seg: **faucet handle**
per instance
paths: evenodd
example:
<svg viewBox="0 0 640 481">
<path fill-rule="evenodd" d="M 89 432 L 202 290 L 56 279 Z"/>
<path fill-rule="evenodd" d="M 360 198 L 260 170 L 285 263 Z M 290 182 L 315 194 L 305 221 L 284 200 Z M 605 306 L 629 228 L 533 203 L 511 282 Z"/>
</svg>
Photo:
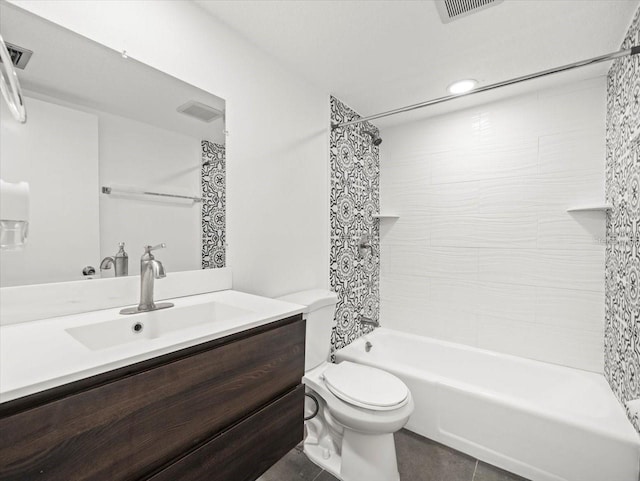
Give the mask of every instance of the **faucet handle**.
<svg viewBox="0 0 640 481">
<path fill-rule="evenodd" d="M 153 254 L 151 254 L 151 251 L 167 247 L 165 243 L 162 243 L 155 246 L 153 246 L 147 245 L 143 246 L 144 250 L 144 252 L 142 256 L 141 261 L 149 260 L 153 260 L 154 258 Z"/>
<path fill-rule="evenodd" d="M 145 252 L 145 254 L 147 254 L 154 250 L 155 250 L 167 247 L 165 243 L 162 243 L 154 246 L 152 246 L 148 245 L 144 246 Z"/>
</svg>

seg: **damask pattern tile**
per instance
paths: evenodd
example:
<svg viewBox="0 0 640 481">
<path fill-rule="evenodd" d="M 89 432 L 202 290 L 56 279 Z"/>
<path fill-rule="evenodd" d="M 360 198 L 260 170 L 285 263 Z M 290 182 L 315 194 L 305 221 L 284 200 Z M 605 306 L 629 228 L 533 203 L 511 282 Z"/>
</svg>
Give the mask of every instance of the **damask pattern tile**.
<svg viewBox="0 0 640 481">
<path fill-rule="evenodd" d="M 379 220 L 373 216 L 379 212 L 379 149 L 363 131 L 379 132 L 376 127 L 367 123 L 332 130 L 330 137 L 330 166 L 331 170 L 330 217 L 331 244 L 330 251 L 330 286 L 337 294 L 336 325 L 333 330 L 331 340 L 333 350 L 346 346 L 364 333 L 370 331 L 371 327 L 361 325 L 357 320 L 361 316 L 379 320 L 379 271 L 380 267 L 379 230 Z M 338 123 L 358 119 L 359 115 L 337 99 L 330 97 L 331 121 Z M 363 234 L 371 236 L 372 252 L 363 256 L 358 251 L 358 241 Z"/>
<path fill-rule="evenodd" d="M 202 269 L 225 267 L 226 225 L 226 180 L 225 171 L 226 165 L 225 146 L 202 140 L 202 170 L 201 174 L 202 184 Z"/>
<path fill-rule="evenodd" d="M 607 217 L 607 236 L 605 270 L 605 375 L 613 390 L 622 403 L 640 397 L 639 371 L 640 367 L 640 55 L 616 60 L 608 73 L 606 167 L 606 199 L 613 207 Z M 640 45 L 640 10 L 639 8 L 623 43 L 622 48 Z M 637 417 L 631 420 L 640 432 L 640 422 Z"/>
</svg>

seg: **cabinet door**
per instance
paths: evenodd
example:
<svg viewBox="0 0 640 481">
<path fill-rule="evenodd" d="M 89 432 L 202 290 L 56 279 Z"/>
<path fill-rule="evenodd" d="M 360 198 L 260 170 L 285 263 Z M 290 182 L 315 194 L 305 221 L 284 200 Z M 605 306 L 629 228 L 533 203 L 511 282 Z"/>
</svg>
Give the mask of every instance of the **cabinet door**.
<svg viewBox="0 0 640 481">
<path fill-rule="evenodd" d="M 177 462 L 152 477 L 147 481 L 253 481 L 298 444 L 303 439 L 304 423 L 304 387 L 300 386 L 294 390 L 200 447 Z"/>
<path fill-rule="evenodd" d="M 158 469 L 299 384 L 304 370 L 304 321 L 298 320 L 139 373 L 0 419 L 0 480 L 95 481 L 136 480 Z"/>
</svg>

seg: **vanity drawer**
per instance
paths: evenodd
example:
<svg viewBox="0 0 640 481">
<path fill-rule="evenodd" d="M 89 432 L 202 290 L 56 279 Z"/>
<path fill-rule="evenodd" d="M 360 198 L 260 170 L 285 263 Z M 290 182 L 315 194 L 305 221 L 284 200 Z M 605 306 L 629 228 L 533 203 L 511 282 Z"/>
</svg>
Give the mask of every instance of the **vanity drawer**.
<svg viewBox="0 0 640 481">
<path fill-rule="evenodd" d="M 151 477 L 148 481 L 253 481 L 298 444 L 303 439 L 304 429 L 304 387 L 302 385 L 203 445 L 156 475 Z M 244 458 L 247 462 L 237 462 Z"/>
<path fill-rule="evenodd" d="M 273 328 L 263 329 L 244 338 L 231 337 L 231 341 L 218 340 L 205 344 L 202 351 L 185 350 L 188 355 L 165 363 L 144 370 L 0 419 L 0 481 L 27 480 L 67 481 L 82 480 L 103 481 L 138 480 L 153 472 L 300 384 L 304 369 L 304 320 L 297 316 L 273 324 Z"/>
</svg>

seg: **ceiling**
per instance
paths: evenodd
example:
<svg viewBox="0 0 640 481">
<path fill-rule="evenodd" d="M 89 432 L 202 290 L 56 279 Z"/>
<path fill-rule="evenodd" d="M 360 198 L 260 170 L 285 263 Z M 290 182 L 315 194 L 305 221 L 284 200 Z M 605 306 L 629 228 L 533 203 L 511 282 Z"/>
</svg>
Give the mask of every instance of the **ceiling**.
<svg viewBox="0 0 640 481">
<path fill-rule="evenodd" d="M 331 1 L 249 0 L 195 0 L 202 7 L 284 65 L 345 102 L 364 116 L 447 95 L 446 87 L 457 79 L 474 78 L 484 85 L 570 63 L 618 50 L 640 0 L 510 0 L 447 24 L 442 24 L 433 0 L 420 1 L 350 0 Z M 519 90 L 606 74 L 609 64 L 544 79 L 542 83 L 531 82 Z M 377 124 L 399 122 L 403 114 L 387 121 L 377 120 Z M 492 94 L 478 94 L 481 101 L 489 100 Z M 456 101 L 447 104 L 447 109 L 454 109 Z M 478 101 L 462 100 L 458 106 Z"/>
</svg>

